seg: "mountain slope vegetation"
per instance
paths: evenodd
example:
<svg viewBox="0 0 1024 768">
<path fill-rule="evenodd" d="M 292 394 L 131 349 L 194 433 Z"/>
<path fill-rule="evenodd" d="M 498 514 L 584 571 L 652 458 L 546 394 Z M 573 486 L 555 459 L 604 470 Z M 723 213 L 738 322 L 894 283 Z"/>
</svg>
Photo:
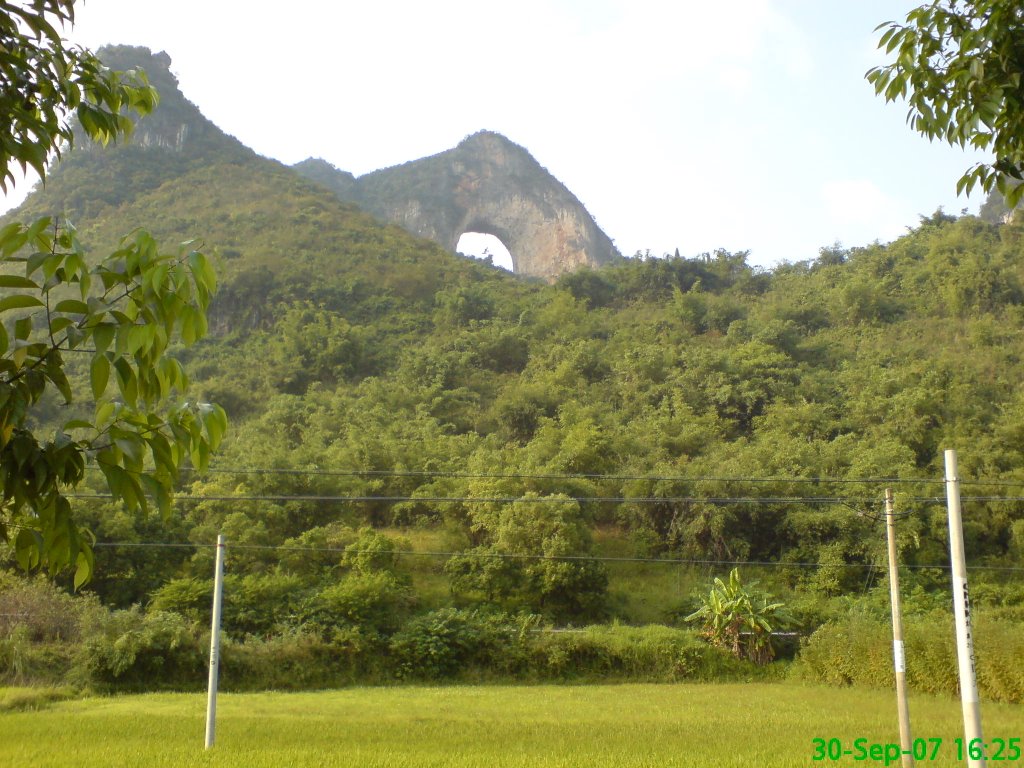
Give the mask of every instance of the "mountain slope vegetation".
<svg viewBox="0 0 1024 768">
<path fill-rule="evenodd" d="M 102 249 L 133 227 L 144 226 L 165 242 L 200 237 L 216 257 L 221 287 L 211 311 L 211 337 L 178 355 L 186 361 L 199 397 L 220 403 L 232 426 L 212 473 L 186 479 L 173 521 L 165 525 L 96 499 L 78 500 L 100 543 L 92 591 L 111 608 L 141 604 L 197 621 L 209 594 L 210 544 L 223 531 L 234 546 L 228 632 L 260 639 L 300 630 L 337 638 L 370 637 L 384 643 L 417 615 L 493 608 L 563 624 L 608 619 L 675 622 L 693 607 L 687 591 L 591 556 L 683 561 L 723 573 L 736 562 L 763 563 L 767 580 L 797 607 L 797 621 L 806 632 L 843 611 L 841 600 L 864 594 L 886 556 L 879 518 L 883 487 L 894 485 L 900 512 L 900 554 L 922 606 L 942 595 L 947 551 L 941 452 L 958 448 L 965 490 L 967 556 L 975 566 L 1020 568 L 1024 562 L 1024 398 L 1024 225 L 935 213 L 892 244 L 823 248 L 817 258 L 763 270 L 750 266 L 744 252 L 622 259 L 598 271 L 580 270 L 549 284 L 524 280 L 378 222 L 330 190 L 200 124 L 172 83 L 163 84 L 164 106 L 173 116 L 124 147 L 74 151 L 13 217 L 68 211 L 86 244 Z M 1024 590 L 1012 571 L 981 571 L 980 600 L 1020 618 Z M 129 546 L 157 542 L 185 546 L 160 549 Z"/>
</svg>

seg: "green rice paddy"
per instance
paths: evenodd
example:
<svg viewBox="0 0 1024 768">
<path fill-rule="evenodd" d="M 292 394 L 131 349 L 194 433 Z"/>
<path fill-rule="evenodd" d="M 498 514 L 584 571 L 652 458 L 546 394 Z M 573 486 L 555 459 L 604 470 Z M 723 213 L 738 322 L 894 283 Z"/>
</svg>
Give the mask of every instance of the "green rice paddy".
<svg viewBox="0 0 1024 768">
<path fill-rule="evenodd" d="M 884 760 L 853 755 L 815 760 L 815 739 L 839 739 L 843 748 L 854 751 L 854 739 L 865 739 L 865 744 L 897 741 L 895 695 L 885 691 L 779 684 L 422 687 L 360 688 L 314 693 L 222 694 L 219 699 L 216 747 L 204 751 L 205 695 L 157 694 L 48 701 L 40 708 L 0 712 L 0 764 L 43 768 L 85 765 L 105 768 L 128 767 L 238 766 L 248 768 L 303 766 L 348 766 L 400 768 L 416 766 L 489 767 L 778 766 L 884 766 Z M 913 736 L 943 741 L 935 759 L 918 760 L 917 766 L 957 765 L 954 738 L 962 736 L 960 703 L 953 699 L 918 697 L 911 699 Z M 1024 738 L 1024 706 L 983 704 L 983 725 L 986 739 Z M 17 699 L 17 693 L 0 691 L 0 704 Z M 989 765 L 1024 766 L 1024 757 Z"/>
</svg>

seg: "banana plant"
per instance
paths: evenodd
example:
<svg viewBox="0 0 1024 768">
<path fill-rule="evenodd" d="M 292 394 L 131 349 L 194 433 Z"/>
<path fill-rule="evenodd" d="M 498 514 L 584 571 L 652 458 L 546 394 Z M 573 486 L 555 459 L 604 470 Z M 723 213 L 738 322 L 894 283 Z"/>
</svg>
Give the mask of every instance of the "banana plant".
<svg viewBox="0 0 1024 768">
<path fill-rule="evenodd" d="M 771 634 L 788 620 L 782 610 L 784 603 L 770 601 L 770 595 L 755 591 L 756 581 L 746 586 L 742 582 L 738 568 L 733 568 L 726 582 L 716 577 L 708 594 L 701 597 L 701 607 L 684 619 L 689 622 L 699 621 L 702 626 L 701 634 L 713 645 L 727 649 L 737 657 L 751 660 L 758 664 L 766 664 L 774 658 L 774 649 L 771 642 Z"/>
</svg>

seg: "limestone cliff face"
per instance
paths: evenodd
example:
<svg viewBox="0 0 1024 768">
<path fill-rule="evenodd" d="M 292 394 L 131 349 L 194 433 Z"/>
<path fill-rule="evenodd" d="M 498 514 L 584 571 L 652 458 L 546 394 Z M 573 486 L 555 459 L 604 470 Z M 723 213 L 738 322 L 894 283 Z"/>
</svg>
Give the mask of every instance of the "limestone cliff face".
<svg viewBox="0 0 1024 768">
<path fill-rule="evenodd" d="M 298 173 L 333 190 L 339 198 L 355 203 L 372 214 L 454 251 L 461 235 L 467 232 L 489 233 L 499 238 L 510 251 L 516 273 L 550 280 L 582 266 L 598 267 L 618 255 L 612 241 L 602 232 L 579 200 L 524 149 L 495 132 L 477 132 L 449 151 L 355 178 L 321 160 L 310 159 L 293 167 Z M 97 53 L 106 65 L 118 71 L 142 67 L 161 96 L 159 108 L 137 124 L 133 137 L 123 143 L 128 150 L 144 150 L 148 159 L 143 162 L 129 152 L 119 156 L 131 171 L 118 172 L 134 194 L 151 189 L 173 177 L 213 162 L 251 162 L 256 154 L 216 127 L 181 93 L 168 54 L 134 46 L 104 46 Z M 63 199 L 59 202 L 70 210 L 85 211 L 102 203 L 120 204 L 127 193 L 122 188 L 81 200 Z M 88 140 L 75 143 L 80 165 L 91 154 L 98 162 L 110 164 L 111 152 L 95 153 Z"/>
<path fill-rule="evenodd" d="M 199 111 L 197 107 L 185 98 L 171 69 L 172 60 L 166 52 L 154 53 L 146 47 L 122 45 L 108 45 L 100 48 L 96 53 L 107 67 L 120 71 L 142 68 L 151 84 L 155 87 L 160 97 L 157 109 L 136 124 L 135 130 L 125 143 L 148 149 L 165 150 L 194 157 L 204 156 L 206 160 L 245 157 L 254 154 L 232 137 L 225 134 Z M 86 141 L 78 141 L 78 148 L 83 151 L 105 149 Z"/>
<path fill-rule="evenodd" d="M 540 165 L 526 150 L 496 133 L 480 131 L 447 152 L 362 176 L 350 182 L 351 176 L 338 170 L 339 184 L 329 184 L 343 199 L 351 200 L 378 217 L 393 222 L 414 233 L 454 250 L 464 232 L 489 233 L 499 238 L 510 251 L 516 273 L 550 280 L 581 266 L 600 267 L 618 254 L 613 244 L 574 195 Z M 301 172 L 317 168 L 317 180 L 324 183 L 323 168 L 307 161 L 296 168 Z"/>
<path fill-rule="evenodd" d="M 254 152 L 220 130 L 184 97 L 171 70 L 171 57 L 165 52 L 154 53 L 146 47 L 119 45 L 101 47 L 96 53 L 106 66 L 118 71 L 142 68 L 160 96 L 159 104 L 153 112 L 135 123 L 134 132 L 105 147 L 91 142 L 79 125 L 73 148 L 49 169 L 47 182 L 28 198 L 22 210 L 25 215 L 65 215 L 78 222 L 111 216 L 113 210 L 132 202 L 194 171 L 222 163 L 246 164 L 260 161 Z"/>
</svg>

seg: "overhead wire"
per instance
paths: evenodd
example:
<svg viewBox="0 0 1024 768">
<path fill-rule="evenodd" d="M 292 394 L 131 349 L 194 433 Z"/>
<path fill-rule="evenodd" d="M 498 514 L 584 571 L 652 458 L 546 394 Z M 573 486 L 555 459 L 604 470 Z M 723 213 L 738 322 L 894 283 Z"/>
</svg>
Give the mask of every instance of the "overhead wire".
<svg viewBox="0 0 1024 768">
<path fill-rule="evenodd" d="M 243 501 L 247 502 L 260 501 L 280 502 L 293 501 L 366 503 L 401 503 L 410 502 L 433 503 L 615 503 L 680 503 L 722 505 L 734 504 L 763 505 L 797 504 L 845 506 L 861 515 L 864 511 L 853 504 L 867 504 L 877 500 L 848 497 L 822 496 L 610 496 L 529 495 L 479 496 L 352 495 L 324 494 L 207 494 L 201 495 L 176 493 L 173 499 L 181 501 Z M 963 502 L 1024 502 L 1023 496 L 961 496 Z M 112 493 L 95 493 L 76 492 L 65 494 L 68 499 L 116 499 Z M 904 503 L 944 504 L 946 499 L 935 496 L 916 496 L 902 499 Z M 911 512 L 900 512 L 898 516 L 909 516 Z"/>
<path fill-rule="evenodd" d="M 280 475 L 353 477 L 417 477 L 469 479 L 608 480 L 666 482 L 771 483 L 848 484 L 942 484 L 944 480 L 932 478 L 912 478 L 878 477 L 861 478 L 778 476 L 763 477 L 743 476 L 708 476 L 588 473 L 501 472 L 462 472 L 446 470 L 382 470 L 299 468 L 247 468 L 211 467 L 201 472 L 193 467 L 182 467 L 183 471 L 195 474 Z M 1024 487 L 1024 480 L 1017 485 Z"/>
<path fill-rule="evenodd" d="M 862 568 L 873 569 L 883 567 L 875 563 L 826 563 L 803 561 L 766 561 L 731 559 L 687 558 L 655 558 L 589 555 L 552 555 L 521 553 L 507 553 L 472 550 L 456 551 L 433 551 L 395 550 L 386 554 L 390 556 L 443 558 L 462 557 L 486 559 L 564 561 L 655 564 L 664 565 L 719 565 L 784 568 L 791 567 L 822 568 Z M 243 544 L 226 541 L 225 550 L 323 553 L 361 555 L 381 555 L 380 550 L 358 550 L 345 547 L 305 546 L 295 545 Z M 214 543 L 189 542 L 97 542 L 92 545 L 94 549 L 127 548 L 171 548 L 216 549 L 218 545 Z M 1024 572 L 1024 567 L 980 565 L 968 565 L 969 570 Z M 949 563 L 927 563 L 923 564 L 901 564 L 901 568 L 917 570 L 930 569 L 950 570 Z"/>
<path fill-rule="evenodd" d="M 669 475 L 637 474 L 521 472 L 463 472 L 447 470 L 400 470 L 298 468 L 269 468 L 211 467 L 201 472 L 193 467 L 182 467 L 182 471 L 191 474 L 270 476 L 377 478 L 407 478 L 509 480 L 559 480 L 636 481 L 675 483 L 793 484 L 830 485 L 875 485 L 880 486 L 917 485 L 945 485 L 948 481 L 943 478 L 875 477 L 854 478 L 829 476 L 785 476 Z M 1024 488 L 1024 481 L 960 478 L 960 486 L 1014 487 Z M 975 500 L 1024 500 L 1024 496 L 990 496 L 969 497 Z M 99 467 L 89 466 L 88 470 L 99 471 Z"/>
<path fill-rule="evenodd" d="M 868 503 L 870 501 L 840 497 L 808 497 L 664 496 L 629 497 L 625 496 L 579 496 L 557 495 L 484 496 L 344 495 L 316 494 L 225 494 L 196 495 L 174 494 L 174 501 L 193 502 L 215 501 L 222 502 L 285 502 L 398 504 L 411 502 L 437 504 L 559 504 L 570 503 L 589 504 L 705 504 L 713 506 L 744 505 L 771 505 L 844 506 L 865 517 L 872 517 L 850 502 Z M 115 499 L 110 493 L 73 493 L 66 496 L 75 499 Z M 917 501 L 938 502 L 931 497 L 921 497 Z M 912 514 L 908 512 L 899 514 L 903 517 Z"/>
</svg>

